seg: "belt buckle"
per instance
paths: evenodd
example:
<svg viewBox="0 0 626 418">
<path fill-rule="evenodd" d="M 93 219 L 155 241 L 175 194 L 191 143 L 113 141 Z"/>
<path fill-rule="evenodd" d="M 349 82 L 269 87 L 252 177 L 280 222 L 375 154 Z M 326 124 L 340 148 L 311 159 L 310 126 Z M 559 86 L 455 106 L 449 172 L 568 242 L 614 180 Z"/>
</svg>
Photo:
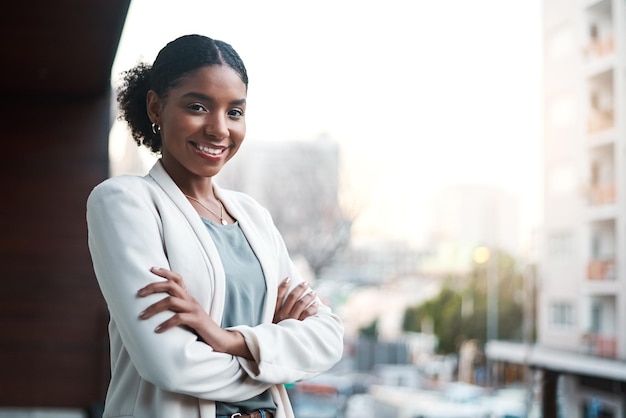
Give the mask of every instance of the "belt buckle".
<svg viewBox="0 0 626 418">
<path fill-rule="evenodd" d="M 233 413 L 230 417 L 231 418 L 241 417 L 243 415 L 239 412 L 235 412 L 237 413 Z"/>
</svg>

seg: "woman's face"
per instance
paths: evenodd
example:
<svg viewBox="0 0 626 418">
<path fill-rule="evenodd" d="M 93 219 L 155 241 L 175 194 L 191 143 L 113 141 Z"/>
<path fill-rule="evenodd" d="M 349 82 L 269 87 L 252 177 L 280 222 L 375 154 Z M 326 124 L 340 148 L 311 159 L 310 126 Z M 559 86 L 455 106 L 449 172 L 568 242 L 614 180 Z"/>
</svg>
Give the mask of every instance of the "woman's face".
<svg viewBox="0 0 626 418">
<path fill-rule="evenodd" d="M 153 91 L 148 92 L 148 111 L 152 120 L 161 127 L 162 151 L 162 162 L 171 175 L 173 172 L 192 177 L 214 177 L 221 169 L 237 152 L 244 139 L 246 129 L 244 113 L 245 115 L 247 89 L 238 74 L 230 67 L 223 65 L 212 65 L 199 68 L 183 77 L 178 85 L 170 90 L 166 98 L 162 99 Z"/>
</svg>

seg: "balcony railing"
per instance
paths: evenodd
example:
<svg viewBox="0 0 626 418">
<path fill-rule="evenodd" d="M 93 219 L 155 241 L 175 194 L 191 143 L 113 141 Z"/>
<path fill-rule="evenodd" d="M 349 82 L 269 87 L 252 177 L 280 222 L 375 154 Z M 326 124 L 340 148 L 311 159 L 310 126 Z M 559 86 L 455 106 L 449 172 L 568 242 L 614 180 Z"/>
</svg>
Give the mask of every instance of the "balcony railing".
<svg viewBox="0 0 626 418">
<path fill-rule="evenodd" d="M 613 109 L 592 109 L 588 117 L 587 124 L 587 133 L 592 134 L 606 130 L 614 127 L 614 114 Z"/>
<path fill-rule="evenodd" d="M 587 276 L 588 280 L 599 281 L 606 281 L 615 280 L 616 276 L 616 272 L 615 259 L 598 259 L 589 261 L 587 268 Z"/>
<path fill-rule="evenodd" d="M 610 336 L 591 333 L 587 333 L 582 336 L 583 349 L 587 355 L 588 354 L 600 357 L 611 358 L 617 358 L 617 340 L 615 336 Z"/>
<path fill-rule="evenodd" d="M 614 184 L 605 184 L 603 185 L 593 185 L 589 187 L 588 192 L 588 200 L 590 205 L 601 205 L 612 204 L 616 202 L 616 188 Z"/>
<path fill-rule="evenodd" d="M 613 35 L 607 35 L 601 38 L 599 37 L 591 40 L 583 49 L 583 53 L 586 59 L 589 60 L 598 59 L 614 53 L 615 49 L 615 44 Z"/>
</svg>

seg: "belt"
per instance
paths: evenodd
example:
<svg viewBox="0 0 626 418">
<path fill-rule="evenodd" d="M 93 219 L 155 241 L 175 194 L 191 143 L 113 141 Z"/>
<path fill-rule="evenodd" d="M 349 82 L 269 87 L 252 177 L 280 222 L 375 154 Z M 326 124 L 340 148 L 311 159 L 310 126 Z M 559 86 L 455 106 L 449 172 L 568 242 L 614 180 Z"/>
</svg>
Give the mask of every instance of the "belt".
<svg viewBox="0 0 626 418">
<path fill-rule="evenodd" d="M 274 418 L 273 412 L 266 410 L 258 410 L 249 412 L 245 414 L 237 412 L 231 415 L 226 415 L 224 416 L 220 415 L 215 418 Z"/>
</svg>

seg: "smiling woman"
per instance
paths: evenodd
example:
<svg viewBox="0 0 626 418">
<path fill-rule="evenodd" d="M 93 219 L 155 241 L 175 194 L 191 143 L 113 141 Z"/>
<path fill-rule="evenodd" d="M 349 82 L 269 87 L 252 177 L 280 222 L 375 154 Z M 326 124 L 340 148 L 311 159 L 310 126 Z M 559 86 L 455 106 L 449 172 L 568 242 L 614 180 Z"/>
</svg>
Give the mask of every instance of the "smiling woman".
<svg viewBox="0 0 626 418">
<path fill-rule="evenodd" d="M 186 35 L 173 40 L 161 50 L 152 66 L 141 64 L 126 73 L 118 94 L 122 118 L 129 124 L 134 139 L 160 157 L 146 176 L 119 176 L 108 179 L 93 190 L 87 204 L 89 246 L 98 283 L 109 308 L 112 373 L 103 417 L 124 416 L 160 418 L 213 417 L 294 417 L 284 384 L 311 377 L 327 370 L 341 358 L 343 347 L 343 327 L 340 320 L 316 295 L 295 268 L 268 211 L 247 195 L 219 188 L 212 180 L 241 147 L 246 130 L 247 71 L 231 45 L 199 35 Z"/>
</svg>

